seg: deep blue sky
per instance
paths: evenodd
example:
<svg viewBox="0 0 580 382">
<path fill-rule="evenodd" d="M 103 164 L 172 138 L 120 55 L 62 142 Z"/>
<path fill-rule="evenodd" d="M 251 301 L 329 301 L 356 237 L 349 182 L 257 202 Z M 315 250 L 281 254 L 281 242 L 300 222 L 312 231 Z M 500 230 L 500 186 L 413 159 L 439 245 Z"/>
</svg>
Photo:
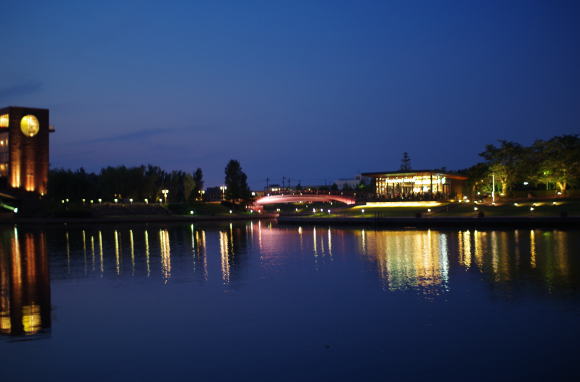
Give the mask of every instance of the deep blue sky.
<svg viewBox="0 0 580 382">
<path fill-rule="evenodd" d="M 53 167 L 98 169 L 106 165 L 153 163 L 168 169 L 192 170 L 202 166 L 208 186 L 222 184 L 224 164 L 232 157 L 240 160 L 253 187 L 262 187 L 267 176 L 280 183 L 282 175 L 305 183 L 321 183 L 365 171 L 398 169 L 402 152 L 409 151 L 414 168 L 446 167 L 457 170 L 477 162 L 484 145 L 502 138 L 528 144 L 536 139 L 580 131 L 580 1 L 231 1 L 152 2 L 54 1 L 3 1 L 0 7 L 1 21 L 0 105 L 24 105 L 49 108 L 57 132 L 52 135 L 51 161 Z"/>
</svg>

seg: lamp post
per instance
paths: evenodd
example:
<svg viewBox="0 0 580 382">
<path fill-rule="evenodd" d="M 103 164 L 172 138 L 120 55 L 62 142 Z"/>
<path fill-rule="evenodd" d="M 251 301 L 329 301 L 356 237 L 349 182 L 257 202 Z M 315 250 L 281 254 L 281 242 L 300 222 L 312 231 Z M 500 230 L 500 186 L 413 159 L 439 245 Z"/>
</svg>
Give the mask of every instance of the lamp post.
<svg viewBox="0 0 580 382">
<path fill-rule="evenodd" d="M 162 189 L 161 191 L 164 197 L 165 203 L 166 205 L 167 203 L 167 196 L 169 192 L 169 190 L 167 189 Z"/>
<path fill-rule="evenodd" d="M 225 200 L 225 191 L 227 190 L 227 186 L 223 185 L 224 186 L 220 186 L 220 189 L 222 193 L 222 200 Z"/>
<path fill-rule="evenodd" d="M 496 174 L 492 173 L 492 204 L 495 203 L 495 175 Z"/>
</svg>

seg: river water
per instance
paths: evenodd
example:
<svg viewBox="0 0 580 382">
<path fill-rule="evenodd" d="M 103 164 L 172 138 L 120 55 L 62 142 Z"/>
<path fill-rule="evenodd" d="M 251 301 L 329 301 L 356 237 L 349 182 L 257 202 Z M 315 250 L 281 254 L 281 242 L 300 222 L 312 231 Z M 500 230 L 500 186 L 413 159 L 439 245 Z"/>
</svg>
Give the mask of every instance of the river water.
<svg viewBox="0 0 580 382">
<path fill-rule="evenodd" d="M 201 224 L 131 224 L 0 227 L 0 381 L 29 381 L 41 379 L 60 381 L 139 381 L 148 380 L 243 381 L 368 381 L 579 380 L 578 349 L 580 334 L 580 230 L 392 230 L 313 226 L 279 226 L 268 221 Z"/>
</svg>

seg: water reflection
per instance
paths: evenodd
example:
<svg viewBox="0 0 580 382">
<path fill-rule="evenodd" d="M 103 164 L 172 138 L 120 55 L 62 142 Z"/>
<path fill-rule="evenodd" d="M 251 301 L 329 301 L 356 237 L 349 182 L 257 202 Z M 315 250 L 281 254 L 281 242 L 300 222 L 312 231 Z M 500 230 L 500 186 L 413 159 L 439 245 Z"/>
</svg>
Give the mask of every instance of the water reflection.
<svg viewBox="0 0 580 382">
<path fill-rule="evenodd" d="M 36 334 L 42 330 L 50 327 L 51 320 L 50 315 L 50 287 L 46 240 L 44 233 L 21 233 L 16 229 L 0 230 L 0 334 L 16 336 Z"/>
<path fill-rule="evenodd" d="M 348 229 L 327 227 L 281 227 L 262 222 L 211 225 L 168 225 L 96 226 L 81 228 L 56 228 L 46 231 L 26 231 L 0 227 L 0 331 L 4 334 L 32 334 L 50 326 L 50 291 L 47 255 L 51 257 L 52 278 L 56 280 L 92 277 L 107 280 L 143 278 L 166 285 L 174 280 L 196 281 L 226 289 L 240 286 L 246 281 L 277 277 L 278 273 L 297 266 L 314 273 L 308 277 L 316 278 L 316 271 L 347 278 L 358 271 L 357 264 L 362 262 L 387 293 L 416 293 L 423 296 L 436 296 L 458 291 L 460 278 L 475 276 L 473 282 L 483 282 L 502 294 L 530 286 L 544 294 L 560 291 L 576 291 L 578 286 L 578 260 L 573 255 L 580 244 L 578 233 L 558 230 L 529 230 L 495 231 L 461 230 L 457 231 Z"/>
<path fill-rule="evenodd" d="M 391 291 L 419 288 L 424 292 L 437 293 L 447 289 L 449 265 L 446 233 L 434 233 L 430 230 L 424 231 L 373 231 L 369 232 L 362 230 L 354 233 L 358 237 L 359 249 L 363 255 L 376 259 L 379 273 L 384 282 L 386 288 Z"/>
</svg>

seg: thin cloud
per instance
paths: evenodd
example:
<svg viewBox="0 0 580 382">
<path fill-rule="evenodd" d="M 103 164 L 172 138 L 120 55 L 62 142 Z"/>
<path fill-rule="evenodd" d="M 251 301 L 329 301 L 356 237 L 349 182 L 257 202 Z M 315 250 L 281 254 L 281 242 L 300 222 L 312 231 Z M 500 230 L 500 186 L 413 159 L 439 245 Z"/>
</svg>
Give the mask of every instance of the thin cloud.
<svg viewBox="0 0 580 382">
<path fill-rule="evenodd" d="M 39 81 L 30 81 L 28 82 L 0 89 L 0 100 L 12 98 L 18 96 L 26 95 L 38 92 L 43 88 L 43 83 Z"/>
<path fill-rule="evenodd" d="M 127 133 L 121 134 L 105 137 L 83 140 L 75 142 L 75 144 L 83 144 L 106 143 L 118 142 L 136 140 L 147 138 L 155 136 L 170 134 L 181 131 L 186 131 L 191 129 L 185 128 L 158 128 L 156 129 L 143 129 L 134 131 Z"/>
</svg>

